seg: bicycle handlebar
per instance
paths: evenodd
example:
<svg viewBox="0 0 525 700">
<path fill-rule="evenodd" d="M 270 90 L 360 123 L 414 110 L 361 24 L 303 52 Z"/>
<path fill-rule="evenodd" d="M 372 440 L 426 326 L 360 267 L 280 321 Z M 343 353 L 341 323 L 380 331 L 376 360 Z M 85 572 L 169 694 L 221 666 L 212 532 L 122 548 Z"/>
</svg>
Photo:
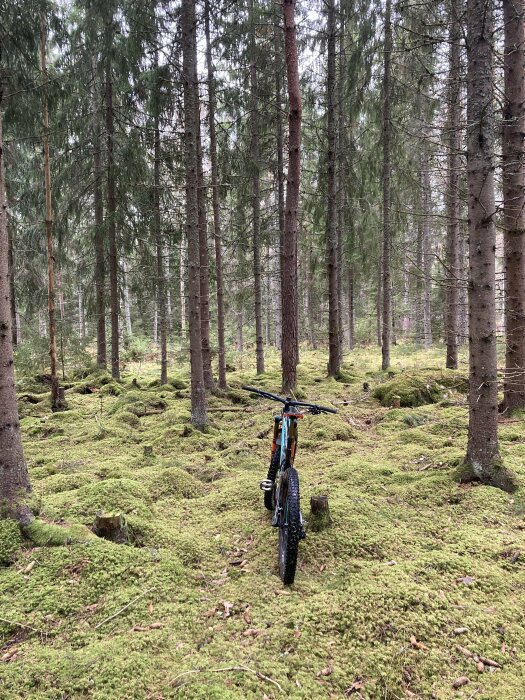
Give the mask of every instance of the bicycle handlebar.
<svg viewBox="0 0 525 700">
<path fill-rule="evenodd" d="M 337 411 L 336 409 L 299 401 L 295 401 L 289 398 L 290 397 L 284 398 L 279 396 L 253 387 L 245 386 L 241 386 L 242 389 L 258 394 L 262 397 L 283 403 L 286 406 L 295 406 L 309 408 L 316 412 L 332 413 L 336 415 Z"/>
</svg>

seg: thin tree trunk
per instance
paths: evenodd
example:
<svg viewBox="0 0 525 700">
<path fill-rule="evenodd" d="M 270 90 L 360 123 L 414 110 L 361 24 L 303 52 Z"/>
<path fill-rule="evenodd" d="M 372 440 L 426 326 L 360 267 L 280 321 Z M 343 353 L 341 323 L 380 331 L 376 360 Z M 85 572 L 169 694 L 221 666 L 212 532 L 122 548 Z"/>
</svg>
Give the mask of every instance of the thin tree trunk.
<svg viewBox="0 0 525 700">
<path fill-rule="evenodd" d="M 48 298 L 49 338 L 49 347 L 51 378 L 51 404 L 52 410 L 60 409 L 61 405 L 59 398 L 59 384 L 57 372 L 56 328 L 55 307 L 55 285 L 53 231 L 51 188 L 50 156 L 49 149 L 49 121 L 47 95 L 47 58 L 46 54 L 47 32 L 44 16 L 41 16 L 41 42 L 40 51 L 42 80 L 44 85 L 42 102 L 43 118 L 43 138 L 45 206 L 45 224 L 47 243 Z"/>
<path fill-rule="evenodd" d="M 345 162 L 347 146 L 347 133 L 345 95 L 346 65 L 345 40 L 345 28 L 344 3 L 339 2 L 339 9 L 340 25 L 338 30 L 339 36 L 339 41 L 337 81 L 337 147 L 336 156 L 337 178 L 337 291 L 339 311 L 338 315 L 339 333 L 339 351 L 340 361 L 342 361 L 344 346 L 344 326 L 343 301 L 344 241 L 346 237 L 346 189 L 347 175 L 345 171 Z"/>
<path fill-rule="evenodd" d="M 124 318 L 127 337 L 131 338 L 133 334 L 132 331 L 131 306 L 130 293 L 128 279 L 129 271 L 126 259 L 122 258 L 120 262 L 122 270 L 122 292 L 124 307 Z"/>
<path fill-rule="evenodd" d="M 165 269 L 163 257 L 163 245 L 161 225 L 160 197 L 161 185 L 161 149 L 159 103 L 161 96 L 160 76 L 158 74 L 158 49 L 156 48 L 154 54 L 155 86 L 156 93 L 154 115 L 154 172 L 153 195 L 153 216 L 154 238 L 156 247 L 157 301 L 158 323 L 159 327 L 161 367 L 160 380 L 161 385 L 167 384 L 167 369 L 168 365 L 167 352 L 166 292 Z"/>
<path fill-rule="evenodd" d="M 97 330 L 97 367 L 107 369 L 105 286 L 105 244 L 104 217 L 102 187 L 102 166 L 100 132 L 100 115 L 98 104 L 96 82 L 96 61 L 93 59 L 93 83 L 92 107 L 93 121 L 92 127 L 94 182 L 93 190 L 94 206 L 95 238 L 95 287 Z"/>
<path fill-rule="evenodd" d="M 460 223 L 459 181 L 461 165 L 461 136 L 460 127 L 461 111 L 460 98 L 461 82 L 460 78 L 461 68 L 461 26 L 459 18 L 459 0 L 450 0 L 450 9 L 448 94 L 447 137 L 447 188 L 446 197 L 447 219 L 446 258 L 447 269 L 446 274 L 446 298 L 445 333 L 447 350 L 446 355 L 446 368 L 457 369 L 458 365 L 459 286 L 460 268 L 459 247 Z"/>
<path fill-rule="evenodd" d="M 6 216 L 6 221 L 8 241 L 8 260 L 9 282 L 10 301 L 11 321 L 12 342 L 14 347 L 16 347 L 19 341 L 17 325 L 16 299 L 15 284 L 14 244 L 12 232 L 12 228 L 7 222 L 7 213 Z"/>
<path fill-rule="evenodd" d="M 504 118 L 502 137 L 503 161 L 503 172 L 505 283 L 506 365 L 505 369 L 504 404 L 509 411 L 525 407 L 525 154 L 524 150 L 525 126 L 525 0 L 503 0 L 505 39 L 504 62 L 505 91 Z"/>
<path fill-rule="evenodd" d="M 260 163 L 259 146 L 258 101 L 257 60 L 255 36 L 255 27 L 254 4 L 253 0 L 249 0 L 250 31 L 249 36 L 250 78 L 250 128 L 251 132 L 250 149 L 250 165 L 252 173 L 252 234 L 253 256 L 254 286 L 255 318 L 256 350 L 256 369 L 258 375 L 265 371 L 264 360 L 264 348 L 262 314 L 261 264 L 260 253 Z"/>
<path fill-rule="evenodd" d="M 340 340 L 339 277 L 338 273 L 339 263 L 338 253 L 337 198 L 336 145 L 336 125 L 335 102 L 336 78 L 336 33 L 335 0 L 328 0 L 327 4 L 328 12 L 327 23 L 328 45 L 326 96 L 327 132 L 328 151 L 327 156 L 327 224 L 326 235 L 327 257 L 328 297 L 329 312 L 328 317 L 329 351 L 328 368 L 328 376 L 337 377 L 340 371 Z"/>
<path fill-rule="evenodd" d="M 218 348 L 218 387 L 223 390 L 227 389 L 226 372 L 225 333 L 225 314 L 223 272 L 221 228 L 219 194 L 219 179 L 217 153 L 216 127 L 215 122 L 216 102 L 215 83 L 210 34 L 210 17 L 209 0 L 205 0 L 205 15 L 206 56 L 207 64 L 209 104 L 208 108 L 210 147 L 211 175 L 213 216 L 217 297 L 217 326 Z"/>
<path fill-rule="evenodd" d="M 470 372 L 469 411 L 469 431 L 464 478 L 477 479 L 485 483 L 511 490 L 515 488 L 511 478 L 501 464 L 497 436 L 498 405 L 495 288 L 495 258 L 496 236 L 494 215 L 495 207 L 493 150 L 494 146 L 493 77 L 493 8 L 490 0 L 467 0 L 467 52 L 468 60 L 467 83 L 467 172 L 469 199 L 469 299 L 470 341 L 469 350 Z"/>
<path fill-rule="evenodd" d="M 350 351 L 354 348 L 355 338 L 355 331 L 354 327 L 355 317 L 355 302 L 354 298 L 355 286 L 355 281 L 354 266 L 350 263 L 347 270 L 348 280 L 348 347 Z"/>
<path fill-rule="evenodd" d="M 187 242 L 185 233 L 183 230 L 180 248 L 179 273 L 180 273 L 180 316 L 181 336 L 183 341 L 185 340 L 187 324 L 187 311 L 186 306 L 187 292 L 186 288 L 187 268 Z"/>
<path fill-rule="evenodd" d="M 163 255 L 164 275 L 166 283 L 166 303 L 167 327 L 168 335 L 171 336 L 173 329 L 173 309 L 172 305 L 171 274 L 170 249 L 169 245 L 165 242 L 163 246 Z"/>
<path fill-rule="evenodd" d="M 288 141 L 289 157 L 285 213 L 285 228 L 281 262 L 282 334 L 282 363 L 283 393 L 289 393 L 295 388 L 297 379 L 298 345 L 297 296 L 297 249 L 299 194 L 300 186 L 301 130 L 302 107 L 299 81 L 297 41 L 294 14 L 296 0 L 283 0 L 283 10 L 285 41 L 285 54 L 288 83 L 289 111 L 289 137 Z"/>
<path fill-rule="evenodd" d="M 197 104 L 197 57 L 195 0 L 182 0 L 181 13 L 181 25 L 183 57 L 184 107 L 185 133 L 186 205 L 186 224 L 188 247 L 188 269 L 190 352 L 191 380 L 191 420 L 194 425 L 201 428 L 207 424 L 207 416 L 202 353 L 200 292 L 201 292 L 198 188 L 199 190 L 198 163 L 198 140 L 199 134 Z"/>
<path fill-rule="evenodd" d="M 382 338 L 381 334 L 382 322 L 382 260 L 381 255 L 379 252 L 377 267 L 377 283 L 376 306 L 376 336 L 377 344 L 380 348 L 382 345 Z"/>
<path fill-rule="evenodd" d="M 5 506 L 8 514 L 26 525 L 32 518 L 30 510 L 24 503 L 24 497 L 32 490 L 23 451 L 16 395 L 12 338 L 10 301 L 7 220 L 5 193 L 3 136 L 2 127 L 3 107 L 2 103 L 3 87 L 0 75 L 0 503 Z M 0 59 L 2 50 L 0 46 Z"/>
<path fill-rule="evenodd" d="M 431 232 L 431 191 L 428 154 L 425 145 L 423 146 L 421 176 L 422 196 L 422 249 L 423 265 L 422 269 L 423 279 L 423 344 L 426 349 L 430 348 L 432 344 L 431 315 L 431 291 L 432 287 L 431 270 L 432 265 Z"/>
<path fill-rule="evenodd" d="M 200 311 L 203 373 L 205 389 L 213 391 L 215 387 L 212 372 L 210 338 L 209 276 L 208 232 L 207 227 L 207 205 L 206 184 L 203 171 L 202 152 L 198 82 L 196 82 L 196 94 L 195 99 L 196 105 L 197 147 L 198 193 L 199 246 L 200 266 Z"/>
<path fill-rule="evenodd" d="M 116 191 L 114 155 L 114 120 L 113 95 L 112 59 L 114 32 L 113 24 L 114 20 L 112 14 L 107 19 L 105 30 L 105 44 L 106 58 L 105 75 L 106 141 L 107 165 L 107 231 L 109 246 L 110 307 L 111 331 L 111 371 L 113 378 L 120 379 L 119 353 L 119 304 L 118 281 L 118 261 L 116 223 Z"/>
<path fill-rule="evenodd" d="M 391 23 L 391 0 L 386 0 L 385 15 L 384 67 L 383 84 L 383 118 L 382 135 L 383 157 L 382 175 L 383 197 L 383 236 L 382 267 L 382 290 L 383 294 L 382 307 L 382 371 L 390 368 L 390 353 L 392 326 L 391 271 L 391 261 L 392 235 L 390 219 L 391 191 L 391 79 L 392 28 Z"/>
<path fill-rule="evenodd" d="M 279 351 L 282 347 L 282 322 L 281 269 L 281 263 L 283 252 L 285 229 L 285 193 L 284 186 L 285 178 L 284 173 L 282 107 L 281 68 L 281 44 L 277 20 L 274 26 L 274 48 L 276 65 L 275 66 L 275 121 L 277 168 L 276 178 L 277 182 L 277 202 L 279 235 L 277 263 L 277 268 L 279 283 L 276 287 L 276 325 L 275 330 L 276 346 Z"/>
</svg>

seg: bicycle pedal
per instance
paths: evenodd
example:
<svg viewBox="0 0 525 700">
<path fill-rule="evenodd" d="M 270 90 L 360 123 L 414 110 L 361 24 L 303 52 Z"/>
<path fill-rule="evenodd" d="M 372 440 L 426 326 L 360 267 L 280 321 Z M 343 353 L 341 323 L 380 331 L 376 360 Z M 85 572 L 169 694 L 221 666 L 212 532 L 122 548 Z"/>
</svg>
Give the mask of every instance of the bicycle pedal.
<svg viewBox="0 0 525 700">
<path fill-rule="evenodd" d="M 273 482 L 269 479 L 265 479 L 260 482 L 260 489 L 263 491 L 268 492 L 272 491 L 273 487 Z"/>
</svg>

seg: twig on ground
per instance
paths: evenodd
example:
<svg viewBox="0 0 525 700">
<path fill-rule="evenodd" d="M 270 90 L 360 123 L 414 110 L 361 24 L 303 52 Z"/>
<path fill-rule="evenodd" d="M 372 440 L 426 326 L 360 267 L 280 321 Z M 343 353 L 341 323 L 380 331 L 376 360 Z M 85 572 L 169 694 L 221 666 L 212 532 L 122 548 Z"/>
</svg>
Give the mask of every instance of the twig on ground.
<svg viewBox="0 0 525 700">
<path fill-rule="evenodd" d="M 15 621 L 0 617 L 0 621 L 25 629 L 27 629 L 37 633 L 41 635 L 45 635 L 48 634 L 48 633 L 25 624 Z"/>
<path fill-rule="evenodd" d="M 156 589 L 152 588 L 146 590 L 142 592 L 134 598 L 127 604 L 116 612 L 110 616 L 106 618 L 96 625 L 93 629 L 95 630 L 99 628 L 108 622 L 112 620 L 121 614 L 138 600 L 143 597 L 148 593 Z"/>
<path fill-rule="evenodd" d="M 256 670 L 250 668 L 243 665 L 239 665 L 235 666 L 232 666 L 220 668 L 208 669 L 194 669 L 178 674 L 169 684 L 173 686 L 179 678 L 192 674 L 204 673 L 208 672 L 213 673 L 233 671 L 238 671 L 249 672 L 255 675 L 259 678 L 275 685 L 281 693 L 285 693 L 282 687 L 278 682 Z"/>
</svg>

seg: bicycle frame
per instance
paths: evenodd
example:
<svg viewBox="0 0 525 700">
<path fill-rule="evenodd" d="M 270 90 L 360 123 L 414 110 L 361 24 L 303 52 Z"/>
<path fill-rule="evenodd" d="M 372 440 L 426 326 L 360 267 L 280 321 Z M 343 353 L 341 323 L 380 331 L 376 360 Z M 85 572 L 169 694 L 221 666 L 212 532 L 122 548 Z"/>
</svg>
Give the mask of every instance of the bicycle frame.
<svg viewBox="0 0 525 700">
<path fill-rule="evenodd" d="M 297 428 L 297 418 L 302 414 L 290 414 L 284 409 L 280 417 L 276 417 L 274 428 L 274 442 L 272 446 L 276 450 L 276 442 L 280 427 L 281 433 L 280 456 L 278 479 L 276 487 L 275 500 L 276 505 L 272 521 L 272 525 L 277 526 L 281 524 L 282 509 L 281 502 L 281 492 L 286 484 L 285 479 L 285 471 L 294 464 L 298 433 Z M 284 514 L 285 520 L 286 525 L 286 514 Z"/>
</svg>

